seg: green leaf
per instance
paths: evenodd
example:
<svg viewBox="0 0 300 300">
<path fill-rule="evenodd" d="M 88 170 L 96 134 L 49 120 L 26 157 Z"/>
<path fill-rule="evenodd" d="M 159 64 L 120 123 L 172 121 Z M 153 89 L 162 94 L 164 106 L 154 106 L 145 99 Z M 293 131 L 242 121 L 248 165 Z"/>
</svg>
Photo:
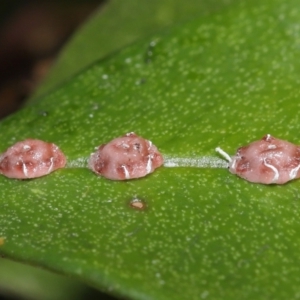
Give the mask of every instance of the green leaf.
<svg viewBox="0 0 300 300">
<path fill-rule="evenodd" d="M 87 22 L 69 42 L 52 68 L 46 80 L 37 90 L 31 100 L 33 100 L 48 92 L 81 70 L 94 62 L 131 43 L 140 37 L 149 35 L 158 30 L 177 22 L 181 22 L 193 17 L 198 14 L 205 15 L 220 10 L 234 2 L 240 1 L 238 0 L 189 0 L 189 5 L 187 5 L 180 0 L 134 0 L 120 1 L 110 0 Z"/>
<path fill-rule="evenodd" d="M 0 177 L 0 234 L 4 242 L 0 249 L 3 255 L 75 276 L 103 290 L 135 299 L 297 299 L 299 292 L 300 205 L 298 189 L 299 181 L 294 181 L 282 186 L 253 184 L 239 178 L 220 168 L 163 167 L 147 177 L 131 181 L 117 182 L 98 177 L 85 167 L 85 161 L 96 146 L 132 130 L 151 140 L 167 158 L 188 158 L 189 163 L 209 157 L 210 161 L 218 156 L 213 149 L 218 146 L 233 154 L 238 147 L 260 138 L 267 133 L 299 144 L 300 26 L 300 10 L 297 0 L 280 0 L 264 1 L 252 0 L 233 5 L 228 9 L 193 21 L 135 44 L 89 68 L 35 105 L 26 108 L 1 123 L 1 150 L 21 139 L 32 137 L 54 142 L 62 148 L 69 160 L 68 167 L 43 178 L 21 181 Z M 148 207 L 143 211 L 136 211 L 128 205 L 134 197 L 142 199 Z"/>
<path fill-rule="evenodd" d="M 86 286 L 80 282 L 74 280 L 48 271 L 18 263 L 13 261 L 7 260 L 0 258 L 0 287 L 1 297 L 3 293 L 11 296 L 15 296 L 15 299 L 35 299 L 54 300 L 82 299 L 83 292 L 86 292 Z"/>
</svg>

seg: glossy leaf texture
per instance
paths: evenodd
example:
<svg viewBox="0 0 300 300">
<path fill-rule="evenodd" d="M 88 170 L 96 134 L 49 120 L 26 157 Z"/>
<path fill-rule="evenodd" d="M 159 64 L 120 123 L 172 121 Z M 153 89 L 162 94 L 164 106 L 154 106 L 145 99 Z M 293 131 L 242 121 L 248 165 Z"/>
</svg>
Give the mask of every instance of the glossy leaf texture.
<svg viewBox="0 0 300 300">
<path fill-rule="evenodd" d="M 103 290 L 134 299 L 296 299 L 299 294 L 299 265 L 300 229 L 299 180 L 281 186 L 253 184 L 239 178 L 220 168 L 163 167 L 147 177 L 131 181 L 117 182 L 98 177 L 86 168 L 86 160 L 95 146 L 132 131 L 152 141 L 166 157 L 198 159 L 219 157 L 214 150 L 218 145 L 233 155 L 237 148 L 267 134 L 299 144 L 300 25 L 300 9 L 297 0 L 256 1 L 252 0 L 233 5 L 226 10 L 182 25 L 131 46 L 89 68 L 33 106 L 29 106 L 1 123 L 1 151 L 16 141 L 29 137 L 42 139 L 57 144 L 68 157 L 68 168 L 60 170 L 40 179 L 20 181 L 0 177 L 0 235 L 3 239 L 0 254 L 67 274 L 71 274 Z M 146 210 L 136 210 L 130 206 L 130 200 L 140 198 L 146 205 Z"/>
<path fill-rule="evenodd" d="M 100 6 L 99 10 L 90 18 L 67 44 L 47 76 L 47 78 L 38 88 L 33 97 L 31 97 L 30 102 L 37 101 L 40 96 L 45 94 L 60 85 L 74 75 L 91 64 L 135 41 L 142 37 L 147 36 L 170 25 L 185 21 L 198 15 L 207 15 L 215 12 L 224 9 L 231 4 L 242 0 L 189 0 L 188 6 L 180 0 L 129 0 L 125 1 L 109 0 Z"/>
</svg>

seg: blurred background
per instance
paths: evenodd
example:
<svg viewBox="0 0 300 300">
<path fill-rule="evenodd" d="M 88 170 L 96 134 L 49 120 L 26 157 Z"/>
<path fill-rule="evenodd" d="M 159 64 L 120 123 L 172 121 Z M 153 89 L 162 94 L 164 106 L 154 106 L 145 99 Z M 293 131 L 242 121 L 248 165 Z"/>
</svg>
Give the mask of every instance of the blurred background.
<svg viewBox="0 0 300 300">
<path fill-rule="evenodd" d="M 0 119 L 20 108 L 24 100 L 34 91 L 37 86 L 44 78 L 59 52 L 62 47 L 75 31 L 96 9 L 101 8 L 106 0 L 64 0 L 60 1 L 40 0 L 8 0 L 4 1 L 2 0 L 0 6 Z"/>
<path fill-rule="evenodd" d="M 0 119 L 4 118 L 21 107 L 25 100 L 29 97 L 44 78 L 62 48 L 78 27 L 103 5 L 105 0 L 65 0 L 61 1 L 39 0 L 8 0 L 1 1 L 0 8 Z M 20 299 L 41 300 L 96 299 L 111 300 L 115 299 L 90 287 L 75 279 L 66 277 L 44 270 L 5 259 L 0 257 L 0 299 L 7 300 Z"/>
</svg>

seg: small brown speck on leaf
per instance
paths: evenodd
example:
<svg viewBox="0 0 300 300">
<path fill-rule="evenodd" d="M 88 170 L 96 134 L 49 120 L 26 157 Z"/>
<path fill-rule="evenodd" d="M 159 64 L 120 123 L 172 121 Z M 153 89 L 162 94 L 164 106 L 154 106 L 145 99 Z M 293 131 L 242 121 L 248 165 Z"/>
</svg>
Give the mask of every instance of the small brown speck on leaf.
<svg viewBox="0 0 300 300">
<path fill-rule="evenodd" d="M 134 198 L 134 199 L 130 201 L 130 207 L 131 207 L 138 210 L 144 210 L 146 207 L 146 203 L 143 201 L 137 198 Z"/>
</svg>

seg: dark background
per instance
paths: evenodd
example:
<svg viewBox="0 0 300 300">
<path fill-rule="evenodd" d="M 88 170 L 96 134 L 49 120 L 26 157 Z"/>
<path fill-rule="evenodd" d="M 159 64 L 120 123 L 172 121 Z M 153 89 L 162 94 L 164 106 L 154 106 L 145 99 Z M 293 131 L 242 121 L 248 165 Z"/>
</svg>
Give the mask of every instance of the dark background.
<svg viewBox="0 0 300 300">
<path fill-rule="evenodd" d="M 25 99 L 29 96 L 43 79 L 63 46 L 76 30 L 91 14 L 103 4 L 104 0 L 69 0 L 53 1 L 47 0 L 33 1 L 8 0 L 0 2 L 0 114 L 0 119 L 20 108 Z"/>
</svg>

